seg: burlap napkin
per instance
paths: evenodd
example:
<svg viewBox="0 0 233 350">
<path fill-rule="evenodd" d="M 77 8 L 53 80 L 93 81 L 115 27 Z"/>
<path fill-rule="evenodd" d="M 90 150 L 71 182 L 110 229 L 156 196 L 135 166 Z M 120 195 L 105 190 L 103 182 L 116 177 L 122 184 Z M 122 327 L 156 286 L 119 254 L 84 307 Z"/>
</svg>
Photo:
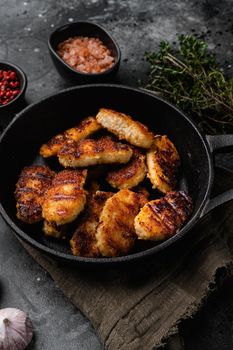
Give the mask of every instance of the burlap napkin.
<svg viewBox="0 0 233 350">
<path fill-rule="evenodd" d="M 179 326 L 181 321 L 194 315 L 201 306 L 208 295 L 225 277 L 232 274 L 233 222 L 233 202 L 229 202 L 208 215 L 182 240 L 161 254 L 153 257 L 147 261 L 142 261 L 138 264 L 118 270 L 112 269 L 85 270 L 80 268 L 63 266 L 59 263 L 44 256 L 34 249 L 24 244 L 25 247 L 35 260 L 49 272 L 55 282 L 78 308 L 89 318 L 106 349 L 117 350 L 157 349 L 165 344 L 171 349 L 177 349 L 182 348 L 182 340 L 179 336 Z M 233 175 L 227 181 L 225 172 L 217 175 L 217 181 L 215 187 L 215 193 L 233 186 Z"/>
</svg>

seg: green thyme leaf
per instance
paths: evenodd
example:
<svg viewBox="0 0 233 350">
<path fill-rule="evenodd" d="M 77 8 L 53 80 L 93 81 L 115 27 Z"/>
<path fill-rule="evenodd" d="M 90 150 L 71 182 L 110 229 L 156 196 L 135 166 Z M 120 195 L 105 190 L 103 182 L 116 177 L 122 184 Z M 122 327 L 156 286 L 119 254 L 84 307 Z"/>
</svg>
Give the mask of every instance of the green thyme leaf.
<svg viewBox="0 0 233 350">
<path fill-rule="evenodd" d="M 208 46 L 205 41 L 196 39 L 193 35 L 179 35 L 178 40 L 179 46 L 177 51 L 166 41 L 161 41 L 158 52 L 149 52 L 145 53 L 145 59 L 150 65 L 150 71 L 147 82 L 146 81 L 143 88 L 151 90 L 165 97 L 178 106 L 189 115 L 197 122 L 204 132 L 213 134 L 220 133 L 233 133 L 233 78 L 229 79 L 223 73 L 217 63 L 215 56 L 208 51 Z"/>
</svg>

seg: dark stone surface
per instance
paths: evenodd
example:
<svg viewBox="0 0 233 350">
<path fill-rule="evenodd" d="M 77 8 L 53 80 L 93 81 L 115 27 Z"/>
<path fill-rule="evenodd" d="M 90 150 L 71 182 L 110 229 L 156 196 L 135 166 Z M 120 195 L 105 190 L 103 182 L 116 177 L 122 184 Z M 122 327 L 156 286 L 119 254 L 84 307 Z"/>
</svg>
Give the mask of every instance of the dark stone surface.
<svg viewBox="0 0 233 350">
<path fill-rule="evenodd" d="M 21 66 L 27 74 L 29 82 L 26 97 L 28 103 L 36 101 L 42 97 L 69 86 L 56 74 L 49 57 L 47 47 L 48 34 L 56 27 L 77 20 L 91 20 L 103 25 L 109 30 L 118 42 L 122 51 L 122 61 L 117 81 L 127 85 L 138 86 L 138 79 L 144 79 L 148 68 L 143 59 L 144 52 L 157 49 L 160 40 L 166 39 L 172 42 L 176 41 L 176 33 L 192 33 L 205 37 L 209 43 L 212 50 L 216 50 L 220 62 L 229 75 L 233 73 L 232 51 L 233 49 L 232 0 L 205 0 L 197 1 L 179 0 L 175 2 L 171 0 L 85 0 L 81 1 L 69 0 L 1 0 L 0 9 L 0 59 L 11 61 Z M 1 307 L 18 307 L 29 312 L 35 326 L 36 336 L 30 348 L 39 350 L 88 349 L 96 350 L 102 348 L 90 324 L 85 318 L 62 294 L 53 283 L 48 275 L 29 257 L 0 218 L 0 299 Z M 228 350 L 232 349 L 233 305 L 233 281 L 229 281 L 227 285 L 214 295 L 197 317 L 181 326 L 187 350 L 199 349 Z M 230 153 L 224 163 L 233 169 L 233 157 Z M 219 155 L 218 162 L 222 163 L 223 155 Z"/>
</svg>

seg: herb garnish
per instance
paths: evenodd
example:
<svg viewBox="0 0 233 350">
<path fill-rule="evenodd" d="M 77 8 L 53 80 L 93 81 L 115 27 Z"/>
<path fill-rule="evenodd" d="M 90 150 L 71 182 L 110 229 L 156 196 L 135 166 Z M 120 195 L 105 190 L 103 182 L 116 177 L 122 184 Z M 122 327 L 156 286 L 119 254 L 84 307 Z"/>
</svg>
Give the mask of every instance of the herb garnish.
<svg viewBox="0 0 233 350">
<path fill-rule="evenodd" d="M 233 133 L 233 80 L 226 77 L 219 67 L 217 63 L 214 55 L 208 52 L 208 46 L 206 42 L 198 39 L 191 35 L 178 35 L 179 46 L 178 51 L 174 50 L 168 42 L 164 41 L 160 42 L 160 50 L 156 53 L 146 53 L 145 58 L 150 64 L 150 72 L 148 80 L 144 87 L 147 89 L 155 91 L 171 101 L 192 117 L 206 133 L 216 134 L 217 133 Z"/>
</svg>

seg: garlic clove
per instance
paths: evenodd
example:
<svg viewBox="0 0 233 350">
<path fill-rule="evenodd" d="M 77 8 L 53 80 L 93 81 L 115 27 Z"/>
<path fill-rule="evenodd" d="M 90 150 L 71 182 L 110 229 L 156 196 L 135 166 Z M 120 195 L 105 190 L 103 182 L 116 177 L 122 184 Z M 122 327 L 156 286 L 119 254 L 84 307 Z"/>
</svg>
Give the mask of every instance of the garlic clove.
<svg viewBox="0 0 233 350">
<path fill-rule="evenodd" d="M 33 328 L 32 323 L 30 319 L 25 312 L 14 308 L 6 308 L 0 310 L 0 350 L 24 350 L 30 342 L 32 338 L 33 334 Z"/>
</svg>

